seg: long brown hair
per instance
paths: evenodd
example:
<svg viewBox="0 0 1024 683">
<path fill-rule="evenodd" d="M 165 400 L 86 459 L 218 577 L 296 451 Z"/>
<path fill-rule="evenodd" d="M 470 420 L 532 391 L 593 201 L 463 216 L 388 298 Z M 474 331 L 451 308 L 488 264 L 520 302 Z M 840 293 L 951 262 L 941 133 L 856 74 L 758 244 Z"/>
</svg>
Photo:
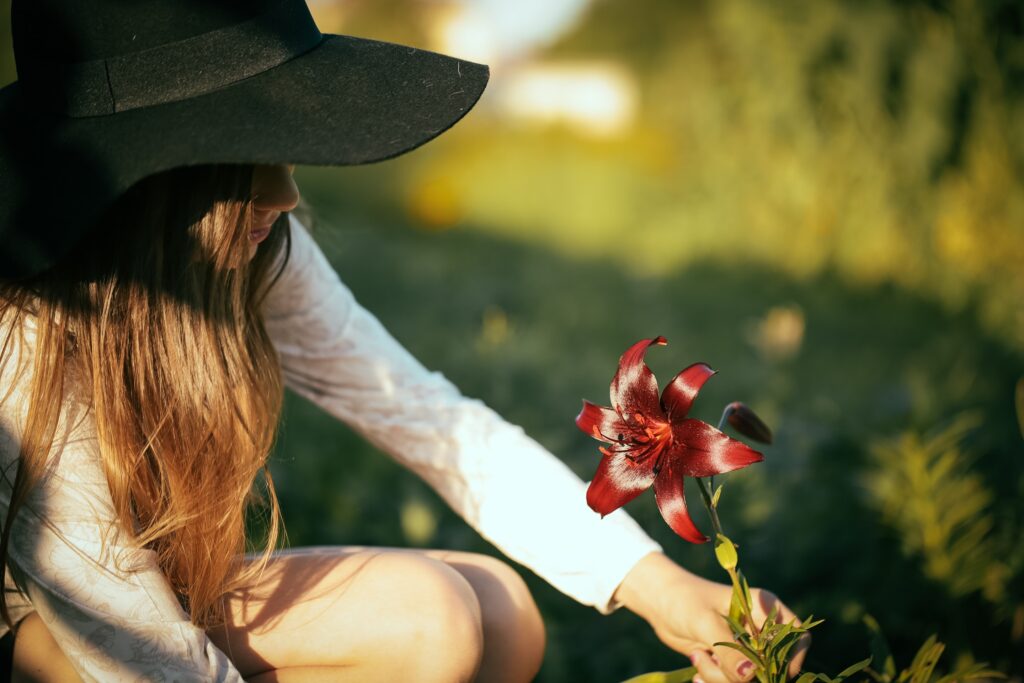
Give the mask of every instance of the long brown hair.
<svg viewBox="0 0 1024 683">
<path fill-rule="evenodd" d="M 84 397 L 94 419 L 101 456 L 119 523 L 143 546 L 156 551 L 159 564 L 196 625 L 207 628 L 223 620 L 222 595 L 250 580 L 263 563 L 245 563 L 244 552 L 262 545 L 264 564 L 277 541 L 279 512 L 266 461 L 275 437 L 283 393 L 279 362 L 261 320 L 259 305 L 283 265 L 290 245 L 287 215 L 283 215 L 251 259 L 251 165 L 221 165 L 179 168 L 147 178 L 126 191 L 72 256 L 32 281 L 0 282 L 0 320 L 12 323 L 0 349 L 0 368 L 12 351 L 12 336 L 30 318 L 35 328 L 28 410 L 10 504 L 0 538 L 0 561 L 5 562 L 13 518 L 44 471 L 64 402 L 72 391 Z M 246 525 L 259 473 L 266 521 L 262 542 L 247 541 Z M 10 624 L 5 596 L 0 590 L 0 614 Z"/>
</svg>

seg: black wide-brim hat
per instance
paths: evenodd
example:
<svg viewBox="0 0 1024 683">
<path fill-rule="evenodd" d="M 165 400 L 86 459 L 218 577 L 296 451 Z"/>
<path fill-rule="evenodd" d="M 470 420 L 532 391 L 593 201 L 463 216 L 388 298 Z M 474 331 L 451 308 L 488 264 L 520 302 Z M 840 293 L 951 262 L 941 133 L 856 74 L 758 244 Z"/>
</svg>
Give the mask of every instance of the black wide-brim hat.
<svg viewBox="0 0 1024 683">
<path fill-rule="evenodd" d="M 355 165 L 387 159 L 415 148 L 447 130 L 475 104 L 488 81 L 488 67 L 411 47 L 346 36 L 320 33 L 302 0 L 13 0 L 12 25 L 18 80 L 0 90 L 0 278 L 13 279 L 40 273 L 65 255 L 119 195 L 146 176 L 180 166 L 214 163 L 290 163 L 324 165 Z"/>
</svg>

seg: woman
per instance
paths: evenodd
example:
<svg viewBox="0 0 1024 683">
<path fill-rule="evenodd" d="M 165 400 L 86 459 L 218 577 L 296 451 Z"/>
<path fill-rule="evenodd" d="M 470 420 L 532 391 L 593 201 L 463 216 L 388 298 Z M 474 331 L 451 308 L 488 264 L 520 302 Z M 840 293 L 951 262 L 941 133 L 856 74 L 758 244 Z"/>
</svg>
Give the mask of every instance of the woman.
<svg viewBox="0 0 1024 683">
<path fill-rule="evenodd" d="M 342 547 L 273 552 L 277 535 L 276 499 L 264 464 L 274 438 L 285 384 L 353 427 L 429 481 L 481 534 L 571 596 L 606 613 L 622 604 L 647 619 L 665 643 L 692 658 L 706 683 L 749 680 L 751 664 L 716 642 L 730 638 L 720 614 L 728 609 L 729 588 L 694 576 L 668 560 L 623 512 L 602 520 L 584 507 L 582 483 L 539 445 L 411 358 L 351 296 L 302 225 L 290 214 L 300 199 L 287 162 L 341 164 L 371 161 L 403 153 L 439 134 L 472 107 L 487 80 L 486 68 L 421 51 L 340 36 L 320 36 L 301 0 L 242 2 L 15 0 L 12 10 L 19 81 L 0 92 L 0 120 L 7 135 L 0 153 L 0 452 L 1 548 L 8 586 L 2 606 L 15 675 L 23 680 L 312 680 L 523 681 L 536 675 L 543 653 L 544 627 L 521 578 L 503 562 L 471 553 Z M 246 545 L 246 514 L 264 509 L 267 534 L 257 549 Z M 766 612 L 777 600 L 759 591 L 758 601 Z M 265 506 L 251 506 L 254 481 Z"/>
</svg>

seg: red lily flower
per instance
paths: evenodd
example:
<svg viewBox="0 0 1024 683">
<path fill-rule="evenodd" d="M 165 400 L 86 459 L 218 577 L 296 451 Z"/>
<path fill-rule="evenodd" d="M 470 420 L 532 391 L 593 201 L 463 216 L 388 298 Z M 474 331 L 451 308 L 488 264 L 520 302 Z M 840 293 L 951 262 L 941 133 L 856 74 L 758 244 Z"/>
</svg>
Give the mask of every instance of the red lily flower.
<svg viewBox="0 0 1024 683">
<path fill-rule="evenodd" d="M 702 385 L 716 372 L 704 363 L 694 364 L 680 372 L 665 389 L 659 401 L 657 380 L 643 360 L 650 345 L 667 345 L 666 338 L 660 337 L 638 341 L 623 354 L 610 388 L 612 409 L 586 402 L 576 420 L 577 426 L 592 437 L 612 445 L 599 448 L 604 456 L 587 492 L 588 505 L 603 516 L 619 508 L 653 485 L 657 504 L 664 519 L 679 536 L 693 543 L 702 543 L 709 540 L 694 524 L 687 511 L 684 490 L 684 477 L 707 477 L 735 470 L 763 460 L 763 455 L 700 420 L 685 418 Z"/>
</svg>

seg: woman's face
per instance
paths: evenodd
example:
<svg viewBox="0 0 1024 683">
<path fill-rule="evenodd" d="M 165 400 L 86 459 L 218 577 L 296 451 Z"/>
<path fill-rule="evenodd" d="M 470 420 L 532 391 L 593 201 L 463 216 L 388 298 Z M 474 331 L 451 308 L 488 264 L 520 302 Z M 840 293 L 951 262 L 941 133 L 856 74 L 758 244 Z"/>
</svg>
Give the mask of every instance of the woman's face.
<svg viewBox="0 0 1024 683">
<path fill-rule="evenodd" d="M 268 237 L 272 226 L 282 213 L 293 210 L 299 202 L 299 192 L 292 176 L 294 165 L 278 164 L 274 165 L 254 165 L 251 188 L 254 207 L 254 222 L 249 237 L 251 243 L 255 246 Z"/>
</svg>

